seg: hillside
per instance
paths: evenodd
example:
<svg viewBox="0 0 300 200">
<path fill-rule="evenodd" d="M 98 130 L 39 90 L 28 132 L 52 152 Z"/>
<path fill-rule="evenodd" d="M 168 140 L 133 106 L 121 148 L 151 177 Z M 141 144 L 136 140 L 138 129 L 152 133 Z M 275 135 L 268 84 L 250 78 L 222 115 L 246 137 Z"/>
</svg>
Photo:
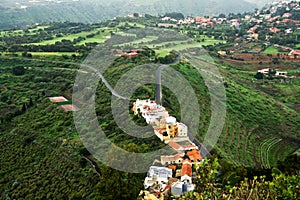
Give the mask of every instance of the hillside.
<svg viewBox="0 0 300 200">
<path fill-rule="evenodd" d="M 0 199 L 65 199 L 78 200 L 101 199 L 135 199 L 144 188 L 143 184 L 148 168 L 143 161 L 155 162 L 159 166 L 165 166 L 160 160 L 160 155 L 168 155 L 165 150 L 157 152 L 167 146 L 153 134 L 153 129 L 136 133 L 151 136 L 147 138 L 135 137 L 131 131 L 123 131 L 120 124 L 143 127 L 147 124 L 142 116 L 133 114 L 132 107 L 136 99 L 155 99 L 155 82 L 146 82 L 144 86 L 138 81 L 154 80 L 159 67 L 172 64 L 162 70 L 162 104 L 172 116 L 189 127 L 188 131 L 209 148 L 212 140 L 218 142 L 212 146 L 211 157 L 201 159 L 199 169 L 195 164 L 192 168 L 195 190 L 180 197 L 175 197 L 170 194 L 172 199 L 299 199 L 300 105 L 300 53 L 299 49 L 300 3 L 281 4 L 250 14 L 231 14 L 220 20 L 218 16 L 177 19 L 178 13 L 169 13 L 169 20 L 164 20 L 165 16 L 122 17 L 95 24 L 52 22 L 16 30 L 0 31 L 0 170 Z M 164 3 L 157 1 L 128 1 L 126 5 L 144 6 Z M 224 115 L 221 105 L 226 105 L 226 115 L 223 129 L 207 132 L 212 127 L 220 127 Z M 116 151 L 115 146 L 132 153 L 139 153 L 139 157 Z M 43 4 L 60 7 L 57 1 L 39 1 Z M 222 86 L 224 93 L 212 90 L 213 86 Z M 226 93 L 226 104 L 222 101 L 212 104 Z M 52 102 L 52 96 L 67 100 L 60 102 Z M 14 4 L 7 4 L 5 9 L 16 9 Z M 156 188 L 152 195 L 159 195 L 161 188 Z M 197 101 L 190 101 L 190 94 L 194 94 Z M 124 109 L 117 112 L 111 105 Z M 175 187 L 168 179 L 167 187 Z M 29 1 L 23 0 L 24 5 L 30 5 Z M 172 71 L 176 72 L 181 78 L 173 75 Z M 265 15 L 272 10 L 272 16 Z M 114 147 L 107 150 L 107 144 Z M 126 168 L 125 172 L 115 170 Z M 176 163 L 180 168 L 183 163 Z M 66 1 L 60 5 L 70 4 Z M 87 110 L 81 108 L 86 105 Z"/>
<path fill-rule="evenodd" d="M 177 0 L 153 1 L 143 1 L 143 3 L 136 1 L 128 1 L 116 0 L 107 2 L 105 1 L 90 0 L 86 1 L 56 1 L 50 2 L 42 1 L 38 3 L 23 1 L 17 4 L 12 2 L 6 2 L 0 3 L 0 18 L 2 19 L 0 23 L 0 29 L 8 29 L 16 27 L 20 27 L 34 23 L 53 22 L 51 21 L 62 22 L 67 21 L 76 22 L 93 23 L 107 20 L 119 16 L 124 16 L 134 12 L 141 13 L 146 13 L 154 15 L 161 14 L 168 12 L 181 12 L 187 15 L 217 15 L 221 13 L 234 13 L 254 10 L 256 6 L 255 4 L 244 1 L 232 0 L 229 1 L 221 0 L 216 4 L 216 2 L 212 0 L 207 1 L 203 0 L 199 1 L 193 0 L 189 0 L 184 2 Z"/>
<path fill-rule="evenodd" d="M 14 55 L 1 57 L 1 71 L 0 80 L 3 84 L 1 92 L 1 131 L 0 140 L 4 145 L 0 160 L 5 164 L 1 167 L 0 176 L 0 188 L 1 198 L 9 197 L 17 199 L 21 197 L 44 199 L 61 198 L 80 199 L 96 199 L 100 197 L 107 199 L 135 199 L 142 187 L 142 181 L 146 175 L 121 172 L 111 169 L 97 161 L 84 147 L 76 130 L 72 114 L 64 111 L 59 105 L 50 102 L 48 98 L 62 95 L 70 99 L 77 70 L 83 58 L 75 56 L 51 57 L 36 55 L 32 57 Z M 219 63 L 218 66 L 222 74 L 226 88 L 227 102 L 227 115 L 224 128 L 215 149 L 222 161 L 224 184 L 228 178 L 237 182 L 245 177 L 253 178 L 253 174 L 270 174 L 271 169 L 278 167 L 278 162 L 283 160 L 299 147 L 299 122 L 299 113 L 278 102 L 275 98 L 262 92 L 239 80 L 240 76 L 234 76 L 237 72 L 241 73 L 237 66 Z M 147 43 L 162 47 L 156 50 L 157 54 L 148 54 L 149 49 L 136 58 L 119 57 L 109 67 L 104 74 L 109 83 L 114 86 L 122 75 L 139 65 L 147 63 L 150 59 L 154 62 L 164 62 L 160 54 L 168 49 L 184 50 L 186 48 L 200 48 L 196 46 L 188 45 L 175 37 L 169 38 L 168 43 L 159 38 L 155 39 L 154 35 L 145 36 L 142 29 L 132 30 L 138 33 L 136 38 L 131 35 L 119 33 L 107 45 L 115 45 L 118 40 L 133 44 L 140 45 L 142 36 L 146 38 Z M 111 93 L 102 81 L 97 88 L 96 106 L 97 120 L 108 138 L 116 145 L 128 151 L 146 153 L 163 147 L 157 138 L 139 139 L 130 136 L 122 131 L 116 124 L 111 112 Z M 190 84 L 196 93 L 199 103 L 201 114 L 197 138 L 203 142 L 211 115 L 209 91 L 198 71 L 183 59 L 179 64 L 171 67 L 181 73 Z M 179 121 L 181 117 L 181 107 L 174 94 L 169 89 L 163 88 L 163 104 Z M 132 99 L 154 98 L 154 85 L 140 86 L 133 95 Z M 101 140 L 93 140 L 92 134 L 87 128 L 84 132 L 92 142 Z M 116 158 L 114 152 L 108 152 L 108 157 L 113 163 Z M 25 74 L 20 74 L 18 69 L 25 67 Z M 143 120 L 135 119 L 138 124 L 143 124 Z M 93 147 L 102 148 L 101 143 Z M 266 167 L 267 171 L 258 171 Z M 210 60 L 204 55 L 205 61 Z M 170 31 L 165 34 L 172 35 Z"/>
</svg>

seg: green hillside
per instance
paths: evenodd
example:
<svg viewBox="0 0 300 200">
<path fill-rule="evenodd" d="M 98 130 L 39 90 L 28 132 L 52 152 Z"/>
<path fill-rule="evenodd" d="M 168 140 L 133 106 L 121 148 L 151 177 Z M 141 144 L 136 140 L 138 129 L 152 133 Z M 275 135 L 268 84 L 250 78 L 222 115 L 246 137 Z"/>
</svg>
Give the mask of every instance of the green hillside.
<svg viewBox="0 0 300 200">
<path fill-rule="evenodd" d="M 78 99 L 72 99 L 78 88 L 82 89 L 75 80 L 78 74 L 86 75 L 83 83 L 91 82 L 87 68 L 79 69 L 83 63 L 108 69 L 101 71 L 109 84 L 113 87 L 117 85 L 120 78 L 140 78 L 140 71 L 135 74 L 131 74 L 137 66 L 151 63 L 145 71 L 166 64 L 175 63 L 164 70 L 175 70 L 187 81 L 196 95 L 200 112 L 199 125 L 194 133 L 199 141 L 203 142 L 212 119 L 212 97 L 218 97 L 219 93 L 211 93 L 202 74 L 191 63 L 191 58 L 184 53 L 201 54 L 197 57 L 204 70 L 215 65 L 221 75 L 226 94 L 226 118 L 222 132 L 211 152 L 212 156 L 205 160 L 197 172 L 196 188 L 195 193 L 187 193 L 185 199 L 246 199 L 252 195 L 253 199 L 299 199 L 299 162 L 300 132 L 299 95 L 300 88 L 299 65 L 298 60 L 282 59 L 273 45 L 256 54 L 246 54 L 240 58 L 230 53 L 233 48 L 254 48 L 264 45 L 264 41 L 251 41 L 245 45 L 236 46 L 233 34 L 237 31 L 228 24 L 209 27 L 183 26 L 179 28 L 161 29 L 154 26 L 158 18 L 123 18 L 96 24 L 88 24 L 67 22 L 63 23 L 51 23 L 19 30 L 0 31 L 0 161 L 0 199 L 136 199 L 143 186 L 146 173 L 137 174 L 121 172 L 108 167 L 88 151 L 87 147 L 105 149 L 99 134 L 100 128 L 105 134 L 106 138 L 117 146 L 130 152 L 145 154 L 166 147 L 157 137 L 139 138 L 128 135 L 118 125 L 112 112 L 112 93 L 104 82 L 99 80 L 96 84 L 83 89 L 89 93 L 95 88 L 95 95 L 83 95 Z M 83 125 L 82 133 L 76 129 L 73 112 L 65 112 L 61 106 L 72 102 L 79 103 L 95 98 L 95 114 L 79 110 L 80 117 L 92 116 L 94 119 Z M 182 105 L 169 87 L 163 87 L 163 105 L 171 115 L 182 121 L 183 107 L 195 106 L 185 94 Z M 135 99 L 155 99 L 155 84 L 145 84 L 138 87 L 129 99 L 125 111 L 131 110 Z M 257 69 L 271 67 L 288 72 L 290 78 L 270 77 L 255 78 Z M 145 121 L 139 116 L 135 116 L 129 111 L 130 117 L 135 124 L 145 127 Z M 106 158 L 113 164 L 118 161 L 119 155 L 109 150 Z M 68 102 L 58 103 L 51 103 L 49 97 L 64 96 Z M 174 80 L 173 85 L 186 94 L 182 79 Z M 119 56 L 123 53 L 137 48 L 138 56 Z M 223 57 L 218 54 L 219 49 L 229 53 L 228 57 Z M 127 163 L 135 163 L 133 158 L 124 156 Z M 100 123 L 93 129 L 88 129 L 90 123 Z M 106 60 L 96 60 L 107 54 L 111 56 Z M 177 63 L 179 52 L 184 55 Z M 189 112 L 189 119 L 193 119 L 194 114 Z M 148 75 L 153 78 L 156 69 Z M 139 168 L 141 163 L 136 163 L 134 168 Z M 191 121 L 183 121 L 190 127 Z M 123 94 L 129 87 L 118 93 Z M 106 66 L 108 60 L 113 62 Z M 250 27 L 243 27 L 246 31 Z M 122 111 L 121 116 L 127 114 Z M 191 37 L 177 32 L 185 33 Z M 274 63 L 276 57 L 278 62 Z"/>
<path fill-rule="evenodd" d="M 32 62 L 17 58 L 1 57 L 1 76 L 2 88 L 1 99 L 2 103 L 1 110 L 1 139 L 4 151 L 1 151 L 1 160 L 2 164 L 0 176 L 2 198 L 8 197 L 17 199 L 21 197 L 41 199 L 66 198 L 74 199 L 78 198 L 89 199 L 96 199 L 100 197 L 107 199 L 135 199 L 141 188 L 145 174 L 131 174 L 116 171 L 104 166 L 96 161 L 84 148 L 74 126 L 72 114 L 64 112 L 59 106 L 50 102 L 48 97 L 62 95 L 71 99 L 72 86 L 78 66 L 57 62 L 38 61 Z M 270 168 L 277 166 L 278 162 L 297 149 L 299 133 L 299 113 L 277 103 L 272 97 L 234 80 L 223 69 L 221 73 L 225 76 L 228 108 L 225 127 L 215 149 L 223 160 L 232 163 L 235 167 L 243 166 L 247 167 Z M 108 138 L 120 147 L 136 152 L 146 152 L 161 147 L 157 138 L 138 140 L 127 135 L 117 128 L 110 111 L 110 93 L 104 84 L 100 83 L 97 90 L 96 110 L 101 127 L 105 128 Z M 198 137 L 201 141 L 206 133 L 211 112 L 209 107 L 210 99 L 207 89 L 199 73 L 187 63 L 182 62 L 172 67 L 182 74 L 190 82 L 198 97 L 201 115 Z M 147 62 L 148 57 L 141 56 L 135 59 L 120 58 L 103 74 L 113 86 L 120 76 L 135 66 Z M 163 92 L 164 96 L 163 105 L 175 116 L 180 120 L 180 107 L 171 91 L 165 88 Z M 154 98 L 154 85 L 146 85 L 137 90 L 132 99 L 149 97 Z M 13 66 L 27 67 L 26 74 L 17 76 L 12 74 Z M 91 166 L 90 162 L 97 163 L 95 171 Z M 9 95 L 4 91 L 10 91 Z"/>
<path fill-rule="evenodd" d="M 148 1 L 141 3 L 137 1 L 129 1 L 117 0 L 106 2 L 107 1 L 89 0 L 87 1 L 69 1 L 58 3 L 49 2 L 35 3 L 22 2 L 19 6 L 24 5 L 29 6 L 25 9 L 21 9 L 15 5 L 7 3 L 0 4 L 0 18 L 2 19 L 0 22 L 0 29 L 11 29 L 17 27 L 23 27 L 35 23 L 54 22 L 63 22 L 68 21 L 73 22 L 94 23 L 104 21 L 119 16 L 123 16 L 134 13 L 146 13 L 154 15 L 161 14 L 168 12 L 181 12 L 187 15 L 217 15 L 221 13 L 228 13 L 250 11 L 254 10 L 255 6 L 254 4 L 244 1 L 231 0 L 227 1 L 223 0 L 218 2 L 218 4 L 211 0 L 209 1 L 197 1 L 193 0 L 185 1 L 184 4 L 180 0 L 154 1 Z"/>
</svg>

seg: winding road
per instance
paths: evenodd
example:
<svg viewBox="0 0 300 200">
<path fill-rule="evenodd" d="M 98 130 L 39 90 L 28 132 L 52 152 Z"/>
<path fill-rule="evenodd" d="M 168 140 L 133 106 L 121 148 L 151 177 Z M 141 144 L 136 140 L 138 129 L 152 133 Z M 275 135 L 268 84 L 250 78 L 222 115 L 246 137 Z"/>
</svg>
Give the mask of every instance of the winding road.
<svg viewBox="0 0 300 200">
<path fill-rule="evenodd" d="M 129 100 L 129 99 L 118 94 L 105 78 L 94 66 L 80 63 L 67 62 L 59 61 L 54 61 L 38 59 L 22 58 L 16 58 L 21 60 L 36 61 L 49 63 L 66 64 L 87 68 L 93 71 L 93 73 L 97 75 L 102 81 L 105 85 L 110 91 L 112 95 L 120 99 L 125 100 Z M 157 70 L 156 73 L 156 100 L 159 105 L 163 104 L 162 103 L 162 93 L 161 74 L 162 70 L 170 66 L 171 65 L 178 64 L 180 60 L 182 55 L 179 52 L 179 54 L 174 62 L 169 64 L 160 65 Z M 206 157 L 210 155 L 208 151 L 204 146 L 204 145 L 199 142 L 193 135 L 189 133 L 189 137 L 190 141 L 194 143 L 199 149 L 203 157 Z M 76 70 L 79 71 L 83 72 L 84 71 L 80 69 Z M 15 57 L 12 59 L 16 59 Z"/>
</svg>

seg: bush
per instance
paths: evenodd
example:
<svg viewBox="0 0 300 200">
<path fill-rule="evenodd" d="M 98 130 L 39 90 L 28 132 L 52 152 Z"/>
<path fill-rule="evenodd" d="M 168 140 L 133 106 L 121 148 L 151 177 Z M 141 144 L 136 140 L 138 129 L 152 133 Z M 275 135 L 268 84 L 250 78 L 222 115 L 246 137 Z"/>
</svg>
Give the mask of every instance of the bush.
<svg viewBox="0 0 300 200">
<path fill-rule="evenodd" d="M 12 70 L 13 75 L 20 76 L 25 74 L 26 72 L 25 68 L 22 66 L 15 66 L 17 67 L 13 67 Z"/>
</svg>

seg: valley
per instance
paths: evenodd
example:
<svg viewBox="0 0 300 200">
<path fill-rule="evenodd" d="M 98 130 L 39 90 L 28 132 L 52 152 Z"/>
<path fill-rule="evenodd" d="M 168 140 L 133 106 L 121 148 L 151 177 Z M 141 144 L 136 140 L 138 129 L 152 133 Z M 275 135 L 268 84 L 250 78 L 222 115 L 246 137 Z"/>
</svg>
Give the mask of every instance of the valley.
<svg viewBox="0 0 300 200">
<path fill-rule="evenodd" d="M 201 16 L 197 17 L 185 16 L 181 18 L 179 13 L 167 13 L 161 16 L 141 15 L 134 14 L 97 23 L 57 22 L 39 24 L 0 32 L 0 140 L 2 144 L 0 178 L 0 199 L 136 199 L 143 188 L 146 173 L 138 174 L 118 171 L 103 164 L 85 146 L 74 122 L 74 113 L 65 111 L 60 105 L 49 101 L 50 97 L 62 96 L 69 99 L 68 103 L 81 103 L 90 98 L 88 94 L 71 101 L 74 94 L 74 83 L 78 74 L 90 73 L 84 70 L 83 65 L 92 63 L 104 79 L 95 87 L 95 116 L 91 123 L 97 122 L 99 126 L 93 130 L 88 130 L 88 124 L 81 129 L 94 149 L 102 149 L 105 144 L 94 143 L 102 138 L 96 134 L 101 129 L 109 140 L 117 146 L 130 152 L 147 153 L 166 147 L 155 135 L 149 138 L 136 138 L 124 132 L 117 124 L 111 111 L 113 94 L 104 80 L 114 89 L 120 79 L 132 72 L 137 66 L 150 64 L 157 66 L 170 64 L 169 68 L 179 73 L 190 85 L 196 96 L 200 113 L 198 128 L 194 134 L 200 142 L 205 141 L 210 122 L 214 120 L 212 104 L 212 94 L 204 76 L 186 56 L 175 63 L 178 55 L 188 52 L 200 52 L 197 59 L 203 70 L 215 66 L 221 76 L 226 96 L 226 115 L 223 128 L 217 141 L 211 152 L 212 156 L 203 160 L 199 169 L 193 168 L 195 175 L 195 193 L 187 193 L 185 199 L 207 198 L 211 197 L 208 186 L 212 185 L 216 199 L 223 199 L 251 197 L 264 198 L 270 195 L 280 199 L 297 199 L 299 190 L 296 186 L 299 182 L 299 166 L 300 126 L 300 88 L 299 23 L 299 3 L 293 2 L 260 10 L 255 13 L 234 14 L 215 17 Z M 131 111 L 134 102 L 138 99 L 155 99 L 155 84 L 148 84 L 139 86 L 129 99 L 128 108 L 131 118 L 136 125 L 146 126 L 145 120 Z M 182 106 L 173 91 L 167 87 L 162 87 L 162 106 L 180 122 L 182 118 Z M 104 72 L 99 66 L 107 64 L 108 60 L 89 60 L 102 56 L 106 49 L 113 56 Z M 118 157 L 113 151 L 107 151 L 107 157 L 110 162 L 117 163 Z M 251 181 L 253 192 L 249 193 L 246 185 Z M 288 7 L 290 15 L 282 7 Z M 88 87 L 87 92 L 92 91 L 92 87 Z M 290 188 L 283 188 L 287 183 Z M 175 84 L 180 88 L 181 82 Z M 88 82 L 89 78 L 83 80 Z"/>
</svg>

